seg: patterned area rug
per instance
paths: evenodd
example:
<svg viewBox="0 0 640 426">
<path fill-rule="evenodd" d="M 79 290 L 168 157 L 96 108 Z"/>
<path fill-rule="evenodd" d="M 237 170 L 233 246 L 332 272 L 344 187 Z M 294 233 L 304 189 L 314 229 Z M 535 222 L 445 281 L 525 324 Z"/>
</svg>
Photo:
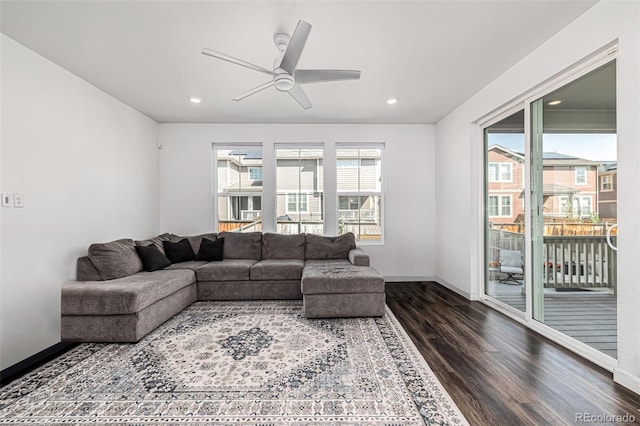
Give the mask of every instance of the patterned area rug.
<svg viewBox="0 0 640 426">
<path fill-rule="evenodd" d="M 304 319 L 301 301 L 258 301 L 254 302 L 196 302 L 136 344 L 83 344 L 34 372 L 0 389 L 0 424 L 143 424 L 308 425 L 379 425 L 468 424 L 388 308 L 384 318 L 323 319 Z"/>
</svg>

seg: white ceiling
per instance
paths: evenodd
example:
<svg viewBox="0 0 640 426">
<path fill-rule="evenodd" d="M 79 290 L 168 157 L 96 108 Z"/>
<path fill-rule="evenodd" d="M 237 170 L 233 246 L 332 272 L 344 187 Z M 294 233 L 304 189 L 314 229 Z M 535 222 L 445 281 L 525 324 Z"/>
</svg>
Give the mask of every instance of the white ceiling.
<svg viewBox="0 0 640 426">
<path fill-rule="evenodd" d="M 596 3 L 590 0 L 448 1 L 156 1 L 2 1 L 0 28 L 3 33 L 54 62 L 158 122 L 269 122 L 292 123 L 434 123 Z M 300 18 L 314 25 L 298 67 L 362 70 L 361 80 L 304 85 L 314 107 L 306 112 L 288 95 L 271 88 L 238 102 L 230 100 L 236 95 L 269 80 L 267 75 L 202 55 L 202 47 L 217 50 L 270 69 L 278 53 L 272 40 L 276 32 L 292 32 Z M 389 107 L 384 101 L 392 96 L 400 99 L 398 104 Z M 198 106 L 188 102 L 190 95 L 203 98 Z"/>
</svg>

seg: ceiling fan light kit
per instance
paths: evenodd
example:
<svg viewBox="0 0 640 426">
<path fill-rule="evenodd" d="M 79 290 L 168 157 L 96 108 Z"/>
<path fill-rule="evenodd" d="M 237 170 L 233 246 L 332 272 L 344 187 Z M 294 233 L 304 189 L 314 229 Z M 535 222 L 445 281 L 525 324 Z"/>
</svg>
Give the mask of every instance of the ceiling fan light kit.
<svg viewBox="0 0 640 426">
<path fill-rule="evenodd" d="M 245 92 L 233 98 L 234 101 L 239 101 L 249 96 L 273 86 L 279 91 L 287 92 L 305 109 L 311 108 L 312 104 L 308 97 L 302 88 L 300 84 L 345 80 L 356 80 L 360 78 L 360 71 L 354 70 L 298 70 L 297 65 L 312 27 L 308 22 L 299 21 L 292 35 L 280 33 L 274 35 L 274 42 L 281 55 L 274 60 L 273 71 L 223 53 L 207 49 L 202 49 L 202 54 L 229 62 L 270 75 L 272 80 Z"/>
</svg>

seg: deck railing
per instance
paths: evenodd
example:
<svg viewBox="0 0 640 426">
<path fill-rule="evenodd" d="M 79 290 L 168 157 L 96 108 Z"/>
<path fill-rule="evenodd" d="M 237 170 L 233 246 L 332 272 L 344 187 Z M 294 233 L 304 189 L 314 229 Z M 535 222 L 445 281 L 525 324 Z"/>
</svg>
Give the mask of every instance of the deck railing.
<svg viewBox="0 0 640 426">
<path fill-rule="evenodd" d="M 610 292 L 615 293 L 617 277 L 616 273 L 617 267 L 616 251 L 610 248 L 606 241 L 606 236 L 592 235 L 588 236 L 543 236 L 543 261 L 541 266 L 544 271 L 544 286 L 550 288 L 608 288 Z M 496 268 L 500 249 L 517 250 L 525 255 L 525 241 L 524 234 L 490 228 L 488 235 L 488 259 L 490 267 Z M 612 236 L 614 246 L 616 236 Z"/>
<path fill-rule="evenodd" d="M 543 254 L 544 258 L 544 266 L 545 287 L 564 288 L 608 288 L 615 293 L 616 281 L 616 252 L 610 248 L 606 241 L 606 236 L 545 236 L 543 240 L 544 244 Z"/>
</svg>

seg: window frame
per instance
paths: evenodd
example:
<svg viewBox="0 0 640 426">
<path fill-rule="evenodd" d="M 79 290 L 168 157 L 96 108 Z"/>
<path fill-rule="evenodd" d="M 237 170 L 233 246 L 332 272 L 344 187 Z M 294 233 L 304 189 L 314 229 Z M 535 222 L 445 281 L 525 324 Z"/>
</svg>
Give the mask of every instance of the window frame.
<svg viewBox="0 0 640 426">
<path fill-rule="evenodd" d="M 336 151 L 335 161 L 336 169 L 335 180 L 336 184 L 335 201 L 336 205 L 335 214 L 335 222 L 337 225 L 337 235 L 341 235 L 340 224 L 340 211 L 345 209 L 340 209 L 340 196 L 355 197 L 379 197 L 379 209 L 374 209 L 373 212 L 379 210 L 379 220 L 380 238 L 360 238 L 360 235 L 356 235 L 356 240 L 359 245 L 384 245 L 385 237 L 384 205 L 385 201 L 385 169 L 386 165 L 385 154 L 385 143 L 369 143 L 365 142 L 357 143 L 339 143 L 335 145 Z M 339 191 L 339 177 L 338 170 L 342 168 L 355 168 L 360 169 L 363 167 L 362 160 L 367 158 L 359 156 L 361 152 L 368 150 L 379 150 L 380 172 L 380 181 L 379 190 L 360 190 L 358 181 L 358 190 L 353 191 L 349 190 Z M 354 159 L 350 158 L 339 158 L 339 151 L 348 149 L 357 150 L 358 158 Z M 338 165 L 341 160 L 354 161 L 359 165 L 356 167 L 344 165 L 339 167 Z M 361 221 L 361 214 L 357 214 L 358 221 L 357 228 L 368 223 Z M 356 210 L 347 210 L 361 212 L 360 207 Z"/>
<path fill-rule="evenodd" d="M 284 193 L 285 197 L 285 214 L 306 214 L 310 213 L 309 208 L 309 198 L 310 192 L 289 192 L 285 191 L 280 194 Z M 290 210 L 289 205 L 289 197 L 295 196 L 296 200 L 295 205 L 296 203 L 297 210 Z M 300 202 L 299 196 L 304 196 L 305 200 L 305 204 L 306 210 L 299 210 Z"/>
<path fill-rule="evenodd" d="M 253 205 L 253 197 L 261 197 L 261 204 L 264 197 L 264 192 L 262 186 L 257 191 L 253 186 L 251 191 L 243 191 L 242 183 L 243 167 L 247 167 L 247 178 L 249 178 L 248 168 L 257 166 L 246 166 L 240 165 L 238 172 L 239 177 L 238 188 L 233 188 L 229 190 L 221 190 L 218 186 L 218 179 L 219 169 L 218 162 L 222 159 L 218 156 L 220 151 L 259 151 L 264 154 L 263 143 L 245 143 L 241 144 L 223 143 L 212 143 L 212 160 L 213 164 L 212 171 L 213 214 L 213 229 L 218 233 L 224 231 L 220 229 L 220 198 L 227 198 L 227 217 L 233 217 L 233 210 L 232 201 L 234 197 L 248 197 L 247 206 L 248 208 Z M 243 211 L 239 210 L 239 215 L 240 219 L 226 219 L 225 222 L 236 222 L 240 223 L 250 221 L 249 219 L 242 219 Z M 260 209 L 257 217 L 262 217 L 262 209 Z M 226 232 L 244 232 L 235 229 Z M 263 158 L 261 158 L 262 164 L 259 168 L 262 168 L 264 164 Z M 229 176 L 229 171 L 227 168 L 227 176 Z M 247 211 L 257 211 L 248 209 Z M 251 232 L 251 230 L 247 230 L 246 232 Z M 248 179 L 249 183 L 252 180 Z"/>
<path fill-rule="evenodd" d="M 587 179 L 588 171 L 588 167 L 586 166 L 575 166 L 574 169 L 575 185 L 578 186 L 584 186 L 588 185 L 588 177 Z M 583 171 L 584 173 L 584 182 L 579 181 L 579 171 Z"/>
<path fill-rule="evenodd" d="M 248 177 L 248 181 L 255 182 L 262 182 L 262 171 L 263 167 L 261 166 L 248 166 L 247 169 Z M 259 177 L 258 179 L 252 178 L 252 171 L 256 171 L 254 170 L 259 170 Z"/>
<path fill-rule="evenodd" d="M 513 162 L 488 162 L 487 165 L 488 183 L 509 183 L 513 182 Z M 508 173 L 509 179 L 502 179 L 503 170 L 503 166 L 508 166 Z M 492 175 L 491 170 L 494 165 L 497 173 L 496 175 L 497 179 L 493 179 Z"/>
<path fill-rule="evenodd" d="M 513 196 L 510 194 L 487 194 L 487 216 L 490 218 L 509 218 L 513 217 Z M 491 201 L 492 198 L 495 198 L 499 201 L 495 204 L 497 211 L 498 215 L 492 215 L 490 210 L 492 206 Z M 509 214 L 507 215 L 502 214 L 503 210 L 506 205 L 502 203 L 505 198 L 509 200 L 509 205 L 508 203 L 509 210 Z"/>
<path fill-rule="evenodd" d="M 605 175 L 601 175 L 600 178 L 600 191 L 603 192 L 610 192 L 614 190 L 613 185 L 613 175 L 611 174 L 607 174 Z M 609 184 L 609 188 L 605 188 L 605 184 Z M 607 178 L 608 182 L 605 182 L 605 178 Z"/>
</svg>

